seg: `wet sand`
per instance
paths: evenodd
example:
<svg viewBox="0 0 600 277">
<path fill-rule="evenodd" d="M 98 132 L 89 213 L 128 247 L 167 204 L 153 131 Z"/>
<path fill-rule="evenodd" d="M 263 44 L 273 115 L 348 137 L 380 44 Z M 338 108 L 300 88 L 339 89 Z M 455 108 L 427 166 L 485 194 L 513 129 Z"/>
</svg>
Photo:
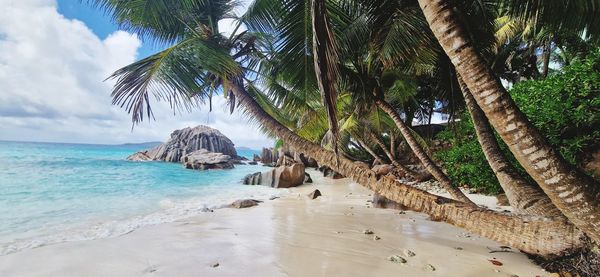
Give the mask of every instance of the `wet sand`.
<svg viewBox="0 0 600 277">
<path fill-rule="evenodd" d="M 548 274 L 517 251 L 490 253 L 491 250 L 499 250 L 501 245 L 447 224 L 429 221 L 426 216 L 408 211 L 402 215 L 396 210 L 375 209 L 370 206 L 371 192 L 347 179 L 334 180 L 320 177 L 316 171 L 309 171 L 315 183 L 291 189 L 281 198 L 262 203 L 258 206 L 244 209 L 220 209 L 184 220 L 144 227 L 120 237 L 51 245 L 0 256 L 0 276 L 389 276 L 544 276 Z M 314 200 L 308 199 L 305 195 L 317 187 L 324 195 Z M 491 205 L 496 205 L 492 198 L 477 195 L 475 201 Z M 399 254 L 407 263 L 390 262 L 387 257 Z M 502 266 L 493 265 L 490 260 L 501 261 Z M 375 234 L 363 234 L 366 229 L 372 230 Z M 406 250 L 414 252 L 415 256 L 408 256 Z"/>
</svg>

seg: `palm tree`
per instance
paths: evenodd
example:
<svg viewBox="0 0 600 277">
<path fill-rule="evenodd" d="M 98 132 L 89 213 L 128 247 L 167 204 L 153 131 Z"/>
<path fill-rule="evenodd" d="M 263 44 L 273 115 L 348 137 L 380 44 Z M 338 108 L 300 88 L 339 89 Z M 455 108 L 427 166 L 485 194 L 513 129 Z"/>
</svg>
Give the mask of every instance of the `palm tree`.
<svg viewBox="0 0 600 277">
<path fill-rule="evenodd" d="M 489 164 L 496 176 L 511 205 L 517 213 L 545 216 L 562 216 L 562 214 L 552 203 L 546 194 L 536 185 L 532 185 L 524 179 L 510 163 L 503 154 L 497 141 L 493 130 L 489 124 L 485 115 L 476 103 L 475 100 L 461 78 L 458 78 L 465 101 L 467 109 L 473 122 L 478 139 L 487 160 Z"/>
<path fill-rule="evenodd" d="M 418 0 L 419 4 L 432 31 L 460 75 L 473 95 L 476 101 L 500 136 L 506 143 L 513 154 L 528 173 L 551 199 L 553 204 L 574 224 L 588 235 L 595 243 L 600 243 L 600 190 L 600 185 L 592 178 L 566 162 L 546 141 L 518 108 L 498 79 L 491 71 L 483 59 L 474 47 L 471 39 L 459 20 L 459 16 L 450 1 L 436 0 Z"/>
<path fill-rule="evenodd" d="M 566 221 L 508 215 L 491 211 L 435 195 L 400 183 L 389 177 L 378 179 L 373 171 L 360 167 L 351 161 L 300 137 L 267 113 L 259 103 L 267 99 L 254 89 L 251 81 L 246 78 L 247 65 L 261 55 L 259 37 L 248 32 L 227 37 L 222 36 L 217 31 L 215 23 L 229 12 L 224 9 L 212 9 L 218 4 L 232 4 L 228 1 L 181 1 L 177 3 L 168 0 L 138 1 L 116 1 L 101 1 L 102 5 L 110 11 L 118 22 L 142 35 L 150 35 L 158 39 L 169 41 L 174 45 L 158 53 L 121 69 L 112 76 L 117 80 L 113 93 L 115 104 L 122 105 L 131 114 L 134 122 L 143 120 L 145 114 L 151 115 L 149 99 L 151 95 L 171 102 L 174 108 L 192 108 L 196 103 L 208 100 L 219 92 L 226 93 L 231 102 L 235 102 L 272 134 L 278 137 L 298 151 L 316 159 L 319 163 L 330 167 L 383 196 L 417 211 L 428 214 L 435 220 L 444 221 L 533 254 L 549 256 L 572 252 L 582 247 L 581 233 Z M 214 54 L 216 57 L 204 57 L 205 53 Z"/>
</svg>

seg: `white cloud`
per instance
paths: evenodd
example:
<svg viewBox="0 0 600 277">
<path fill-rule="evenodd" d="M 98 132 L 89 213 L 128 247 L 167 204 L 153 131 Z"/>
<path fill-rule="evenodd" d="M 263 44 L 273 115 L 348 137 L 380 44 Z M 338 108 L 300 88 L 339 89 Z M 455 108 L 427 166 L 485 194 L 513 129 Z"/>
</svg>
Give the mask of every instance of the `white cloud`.
<svg viewBox="0 0 600 277">
<path fill-rule="evenodd" d="M 240 146 L 258 147 L 272 144 L 269 140 L 238 114 L 230 115 L 224 108 L 224 99 L 215 99 L 213 112 L 209 115 L 206 107 L 194 113 L 174 116 L 166 103 L 155 103 L 154 110 L 157 121 L 145 122 L 131 130 L 130 118 L 124 110 L 111 105 L 110 91 L 112 83 L 102 81 L 119 67 L 134 61 L 141 42 L 135 35 L 120 31 L 114 32 L 102 41 L 82 22 L 65 18 L 57 12 L 56 2 L 48 0 L 0 0 L 0 79 L 0 139 L 11 140 L 50 141 L 96 143 L 117 143 L 165 140 L 174 129 L 201 124 L 205 124 L 218 128 Z"/>
</svg>

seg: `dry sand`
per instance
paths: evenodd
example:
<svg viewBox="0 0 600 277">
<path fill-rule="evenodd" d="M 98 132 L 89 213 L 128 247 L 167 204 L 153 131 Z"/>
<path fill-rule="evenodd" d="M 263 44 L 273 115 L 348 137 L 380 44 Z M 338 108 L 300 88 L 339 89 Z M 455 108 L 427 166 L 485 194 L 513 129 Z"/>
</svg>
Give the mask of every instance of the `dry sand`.
<svg viewBox="0 0 600 277">
<path fill-rule="evenodd" d="M 246 209 L 221 209 L 185 220 L 144 227 L 121 237 L 56 244 L 0 256 L 0 276 L 389 276 L 544 276 L 548 274 L 517 251 L 490 253 L 501 248 L 498 243 L 468 233 L 448 224 L 429 221 L 426 216 L 408 211 L 402 215 L 398 211 L 371 208 L 371 192 L 347 179 L 333 180 L 320 177 L 317 171 L 310 171 L 315 183 L 292 189 L 283 197 Z M 305 195 L 317 187 L 324 196 L 310 201 Z M 407 260 L 405 264 L 388 261 L 391 255 L 398 255 Z M 486 201 L 487 206 L 495 205 L 493 198 L 477 196 L 476 202 Z M 501 261 L 502 266 L 493 265 L 490 260 Z M 363 234 L 366 229 L 372 230 L 375 234 Z M 407 249 L 415 253 L 411 258 L 407 253 Z"/>
</svg>

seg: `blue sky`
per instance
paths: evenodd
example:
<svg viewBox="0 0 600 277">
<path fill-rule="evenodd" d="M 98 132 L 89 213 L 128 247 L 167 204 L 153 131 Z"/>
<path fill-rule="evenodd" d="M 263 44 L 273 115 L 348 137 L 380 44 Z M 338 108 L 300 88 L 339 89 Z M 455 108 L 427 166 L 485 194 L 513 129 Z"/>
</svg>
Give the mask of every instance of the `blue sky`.
<svg viewBox="0 0 600 277">
<path fill-rule="evenodd" d="M 191 112 L 174 113 L 168 103 L 151 99 L 156 120 L 148 120 L 132 128 L 131 117 L 125 110 L 112 104 L 111 93 L 115 80 L 104 80 L 118 69 L 162 49 L 150 43 L 144 43 L 134 34 L 119 29 L 104 12 L 87 5 L 88 0 L 0 0 L 0 73 L 0 140 L 94 143 L 107 144 L 166 140 L 173 130 L 202 124 L 217 128 L 239 146 L 258 148 L 272 145 L 273 140 L 266 137 L 239 112 L 230 115 L 224 97 L 213 98 L 213 109 L 211 113 L 206 105 Z M 233 23 L 222 20 L 219 24 L 220 30 L 225 33 L 232 29 Z"/>
<path fill-rule="evenodd" d="M 58 0 L 58 12 L 66 17 L 66 18 L 79 20 L 83 22 L 101 39 L 106 39 L 111 34 L 119 29 L 117 25 L 112 22 L 109 15 L 95 7 L 90 4 L 86 3 L 88 1 L 74 0 Z M 142 46 L 138 50 L 138 59 L 146 57 L 162 49 L 161 48 L 150 43 L 146 43 L 142 42 Z"/>
</svg>

